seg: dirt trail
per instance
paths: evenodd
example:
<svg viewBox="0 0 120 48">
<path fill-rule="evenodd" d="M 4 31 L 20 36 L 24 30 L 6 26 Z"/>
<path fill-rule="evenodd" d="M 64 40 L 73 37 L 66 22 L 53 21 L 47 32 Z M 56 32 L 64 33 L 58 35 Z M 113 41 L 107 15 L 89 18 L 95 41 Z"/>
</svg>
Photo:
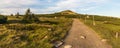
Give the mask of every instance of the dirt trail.
<svg viewBox="0 0 120 48">
<path fill-rule="evenodd" d="M 60 48 L 63 48 L 64 45 L 71 45 L 72 47 L 73 48 L 113 48 L 105 42 L 101 41 L 101 39 L 95 31 L 88 27 L 80 21 L 78 20 L 80 19 L 74 19 L 72 27 L 68 35 L 65 40 L 65 44 Z M 85 36 L 85 40 L 84 38 Z"/>
</svg>

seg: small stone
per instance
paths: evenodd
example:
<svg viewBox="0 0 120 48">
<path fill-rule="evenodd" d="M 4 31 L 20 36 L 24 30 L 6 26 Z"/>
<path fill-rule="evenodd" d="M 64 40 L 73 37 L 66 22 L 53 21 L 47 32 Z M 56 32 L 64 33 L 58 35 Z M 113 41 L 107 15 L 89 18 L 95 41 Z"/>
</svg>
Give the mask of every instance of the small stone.
<svg viewBox="0 0 120 48">
<path fill-rule="evenodd" d="M 80 36 L 80 38 L 85 39 L 87 37 L 83 36 Z"/>
<path fill-rule="evenodd" d="M 64 48 L 72 48 L 72 46 L 70 45 L 65 45 Z"/>
<path fill-rule="evenodd" d="M 100 41 L 105 42 L 107 41 L 107 39 L 103 39 Z"/>
</svg>

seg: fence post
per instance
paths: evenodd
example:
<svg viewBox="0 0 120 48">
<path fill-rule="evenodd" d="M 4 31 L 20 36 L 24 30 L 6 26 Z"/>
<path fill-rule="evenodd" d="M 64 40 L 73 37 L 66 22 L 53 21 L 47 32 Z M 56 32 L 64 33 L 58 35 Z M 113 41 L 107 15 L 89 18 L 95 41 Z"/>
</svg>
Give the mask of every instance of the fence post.
<svg viewBox="0 0 120 48">
<path fill-rule="evenodd" d="M 117 40 L 117 37 L 118 39 L 119 34 L 117 31 L 115 36 Z"/>
<path fill-rule="evenodd" d="M 93 25 L 97 25 L 95 23 L 94 16 L 93 17 Z"/>
</svg>

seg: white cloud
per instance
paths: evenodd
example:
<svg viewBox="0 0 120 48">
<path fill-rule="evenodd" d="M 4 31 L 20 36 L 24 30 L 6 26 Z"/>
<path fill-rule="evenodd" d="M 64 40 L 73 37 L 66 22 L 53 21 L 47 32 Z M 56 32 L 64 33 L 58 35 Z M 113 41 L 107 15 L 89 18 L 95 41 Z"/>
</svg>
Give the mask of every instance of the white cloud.
<svg viewBox="0 0 120 48">
<path fill-rule="evenodd" d="M 86 11 L 96 9 L 98 7 L 96 6 L 92 7 L 86 8 L 81 8 L 77 10 L 83 11 Z"/>
<path fill-rule="evenodd" d="M 33 7 L 32 8 L 33 12 L 38 13 L 51 13 L 57 11 L 65 10 L 68 9 L 76 11 L 79 9 L 82 11 L 87 11 L 88 10 L 95 9 L 95 8 L 103 3 L 109 1 L 107 0 L 59 0 L 59 2 L 58 2 L 53 6 L 48 7 L 43 9 L 37 9 Z M 22 12 L 22 14 L 25 10 L 25 9 L 29 8 L 25 6 L 34 5 L 42 4 L 43 3 L 39 1 L 41 0 L 37 1 L 39 0 L 0 0 L 1 4 L 0 2 L 0 9 L 1 7 L 0 12 L 4 14 L 9 14 L 18 12 Z M 46 1 L 49 2 L 53 3 L 55 2 L 51 2 L 54 0 L 50 0 Z"/>
<path fill-rule="evenodd" d="M 13 14 L 14 14 L 18 12 L 22 13 L 28 8 L 24 9 L 26 8 L 2 8 L 4 9 L 0 9 L 0 13 L 3 14 L 7 15 L 6 14 L 8 15 Z"/>
<path fill-rule="evenodd" d="M 0 0 L 1 4 L 0 2 L 0 8 L 11 7 L 21 7 L 23 5 L 27 5 L 25 6 L 34 4 L 38 1 L 32 0 Z"/>
<path fill-rule="evenodd" d="M 0 0 L 0 13 L 3 14 L 9 14 L 18 12 L 22 12 L 20 11 L 23 10 L 27 8 L 27 7 L 24 6 L 28 6 L 33 4 L 37 4 L 38 3 L 37 0 Z"/>
<path fill-rule="evenodd" d="M 52 0 L 48 0 L 48 2 L 52 2 Z"/>
<path fill-rule="evenodd" d="M 61 0 L 61 1 L 56 4 L 56 5 L 52 7 L 49 7 L 46 9 L 45 10 L 51 11 L 49 10 L 54 11 L 67 10 L 67 9 L 74 10 L 74 11 L 80 9 L 81 11 L 85 11 L 97 8 L 99 6 L 103 4 L 101 3 L 104 3 L 108 1 L 109 0 Z"/>
</svg>

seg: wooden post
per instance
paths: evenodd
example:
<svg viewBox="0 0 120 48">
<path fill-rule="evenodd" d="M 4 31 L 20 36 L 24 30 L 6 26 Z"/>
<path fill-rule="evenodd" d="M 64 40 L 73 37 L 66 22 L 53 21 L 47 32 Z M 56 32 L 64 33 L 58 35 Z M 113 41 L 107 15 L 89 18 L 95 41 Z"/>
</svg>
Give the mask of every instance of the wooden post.
<svg viewBox="0 0 120 48">
<path fill-rule="evenodd" d="M 93 17 L 93 25 L 97 25 L 95 23 L 94 16 Z"/>
<path fill-rule="evenodd" d="M 79 15 L 80 20 L 81 18 L 81 16 Z"/>
<path fill-rule="evenodd" d="M 86 22 L 86 16 L 85 18 L 85 24 Z"/>
<path fill-rule="evenodd" d="M 117 39 L 119 35 L 117 31 L 115 36 L 116 38 Z"/>
</svg>

